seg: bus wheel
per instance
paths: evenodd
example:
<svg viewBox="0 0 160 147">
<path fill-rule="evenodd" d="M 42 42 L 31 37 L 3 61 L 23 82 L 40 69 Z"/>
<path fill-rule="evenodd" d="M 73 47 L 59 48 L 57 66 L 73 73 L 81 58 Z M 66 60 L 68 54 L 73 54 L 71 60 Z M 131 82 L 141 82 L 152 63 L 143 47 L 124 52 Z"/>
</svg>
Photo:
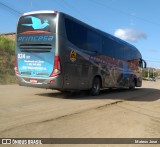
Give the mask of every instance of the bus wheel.
<svg viewBox="0 0 160 147">
<path fill-rule="evenodd" d="M 91 95 L 92 95 L 94 96 L 99 95 L 101 86 L 101 83 L 100 78 L 96 77 L 95 77 L 93 81 L 91 91 Z"/>
<path fill-rule="evenodd" d="M 129 88 L 130 90 L 134 90 L 136 85 L 136 83 L 135 79 L 133 79 L 130 84 Z"/>
</svg>

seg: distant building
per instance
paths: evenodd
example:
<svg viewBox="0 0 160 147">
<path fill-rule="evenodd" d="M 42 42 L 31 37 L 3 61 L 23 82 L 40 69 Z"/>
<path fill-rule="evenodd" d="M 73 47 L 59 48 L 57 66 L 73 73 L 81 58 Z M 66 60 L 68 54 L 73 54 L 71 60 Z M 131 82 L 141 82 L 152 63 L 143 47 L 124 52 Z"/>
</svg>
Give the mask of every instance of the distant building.
<svg viewBox="0 0 160 147">
<path fill-rule="evenodd" d="M 0 34 L 1 35 L 5 36 L 7 38 L 14 40 L 16 39 L 16 33 L 12 32 L 10 33 L 6 33 Z"/>
</svg>

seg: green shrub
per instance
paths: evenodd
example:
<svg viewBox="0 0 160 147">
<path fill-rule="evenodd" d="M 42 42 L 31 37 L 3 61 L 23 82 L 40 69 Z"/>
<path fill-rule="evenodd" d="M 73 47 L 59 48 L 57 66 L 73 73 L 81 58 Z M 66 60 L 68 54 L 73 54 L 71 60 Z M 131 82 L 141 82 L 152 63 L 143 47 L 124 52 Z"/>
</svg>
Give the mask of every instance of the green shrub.
<svg viewBox="0 0 160 147">
<path fill-rule="evenodd" d="M 15 41 L 12 40 L 7 38 L 4 36 L 0 36 L 0 84 L 4 84 L 15 83 L 14 65 L 14 61 L 15 49 Z"/>
</svg>

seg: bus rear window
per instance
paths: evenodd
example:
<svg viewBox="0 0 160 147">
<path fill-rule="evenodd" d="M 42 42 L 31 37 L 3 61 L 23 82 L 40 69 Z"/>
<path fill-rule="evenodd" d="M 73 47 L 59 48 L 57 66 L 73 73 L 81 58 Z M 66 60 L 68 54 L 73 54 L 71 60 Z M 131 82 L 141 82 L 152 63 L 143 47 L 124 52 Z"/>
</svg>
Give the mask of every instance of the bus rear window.
<svg viewBox="0 0 160 147">
<path fill-rule="evenodd" d="M 55 29 L 56 25 L 56 14 L 33 14 L 29 15 L 26 15 L 21 17 L 19 20 L 17 31 L 17 34 L 46 34 L 55 33 L 56 27 Z"/>
</svg>

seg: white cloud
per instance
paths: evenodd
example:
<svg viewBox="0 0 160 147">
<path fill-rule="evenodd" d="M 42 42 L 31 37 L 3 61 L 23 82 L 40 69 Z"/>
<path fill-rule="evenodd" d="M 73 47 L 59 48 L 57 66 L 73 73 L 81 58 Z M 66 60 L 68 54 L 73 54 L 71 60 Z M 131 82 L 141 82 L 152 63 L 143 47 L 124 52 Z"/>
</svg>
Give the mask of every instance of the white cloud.
<svg viewBox="0 0 160 147">
<path fill-rule="evenodd" d="M 114 32 L 114 36 L 115 36 L 124 40 L 127 41 L 135 42 L 139 40 L 140 39 L 146 39 L 147 37 L 147 35 L 143 32 L 133 29 L 129 28 L 125 28 L 127 29 L 118 29 Z"/>
</svg>

